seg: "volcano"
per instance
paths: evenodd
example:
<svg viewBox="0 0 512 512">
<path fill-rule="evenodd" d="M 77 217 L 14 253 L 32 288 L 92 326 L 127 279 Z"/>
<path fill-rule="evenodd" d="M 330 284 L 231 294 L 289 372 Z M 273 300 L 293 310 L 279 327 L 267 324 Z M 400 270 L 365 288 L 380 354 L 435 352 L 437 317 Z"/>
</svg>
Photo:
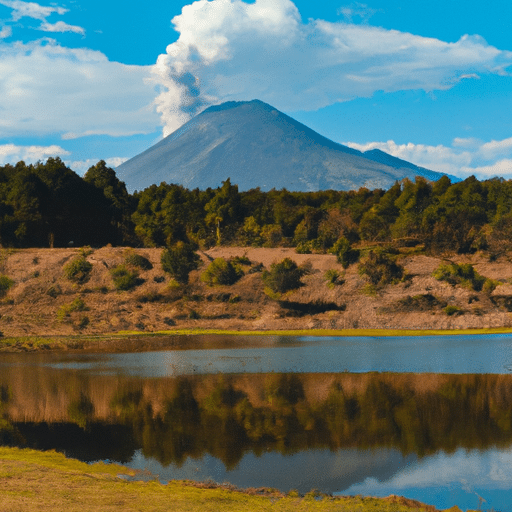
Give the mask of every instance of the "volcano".
<svg viewBox="0 0 512 512">
<path fill-rule="evenodd" d="M 377 150 L 362 152 L 334 142 L 262 101 L 254 100 L 243 102 L 228 102 L 208 108 L 149 149 L 125 162 L 116 169 L 117 176 L 125 182 L 130 193 L 163 182 L 178 184 L 190 189 L 218 188 L 228 177 L 242 191 L 258 187 L 263 191 L 285 188 L 290 191 L 356 190 L 361 187 L 388 189 L 398 180 L 420 176 L 433 181 L 439 179 L 443 174 L 420 167 Z"/>
</svg>

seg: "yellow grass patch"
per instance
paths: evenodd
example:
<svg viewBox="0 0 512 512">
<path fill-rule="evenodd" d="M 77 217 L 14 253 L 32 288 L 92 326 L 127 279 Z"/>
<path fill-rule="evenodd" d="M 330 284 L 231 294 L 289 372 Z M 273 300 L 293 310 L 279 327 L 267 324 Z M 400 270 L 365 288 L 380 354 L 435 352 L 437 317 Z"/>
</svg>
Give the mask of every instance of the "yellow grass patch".
<svg viewBox="0 0 512 512">
<path fill-rule="evenodd" d="M 199 486 L 189 482 L 173 481 L 165 485 L 155 481 L 144 482 L 128 480 L 117 475 L 130 473 L 126 468 L 109 464 L 86 464 L 65 457 L 55 452 L 38 452 L 34 450 L 10 448 L 0 448 L 0 511 L 22 510 L 27 511 L 63 510 L 71 512 L 134 510 L 187 512 L 204 511 L 220 512 L 229 511 L 313 511 L 364 512 L 368 511 L 383 512 L 416 510 L 434 512 L 434 507 L 394 496 L 382 499 L 358 497 L 343 497 L 335 498 L 311 493 L 302 497 L 293 492 L 288 495 L 266 490 L 254 490 L 240 491 L 221 486 Z"/>
<path fill-rule="evenodd" d="M 507 334 L 512 333 L 512 328 L 507 328 L 460 329 L 455 330 L 417 329 L 344 329 L 340 330 L 330 329 L 308 329 L 286 330 L 233 330 L 211 329 L 181 329 L 161 331 L 145 334 L 135 331 L 121 331 L 116 334 L 123 336 L 130 336 L 139 335 L 143 336 L 154 335 L 199 335 L 203 334 L 211 335 L 215 334 L 222 335 L 232 335 L 247 336 L 251 335 L 276 336 L 323 336 L 352 337 L 400 336 L 417 336 L 450 335 L 493 334 Z"/>
</svg>

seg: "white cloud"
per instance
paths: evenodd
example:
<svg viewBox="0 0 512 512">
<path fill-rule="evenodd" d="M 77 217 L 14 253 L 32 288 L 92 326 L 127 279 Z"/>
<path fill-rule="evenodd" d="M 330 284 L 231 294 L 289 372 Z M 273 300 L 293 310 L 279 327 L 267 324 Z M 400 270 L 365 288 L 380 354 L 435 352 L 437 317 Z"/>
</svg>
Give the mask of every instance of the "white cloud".
<svg viewBox="0 0 512 512">
<path fill-rule="evenodd" d="M 0 39 L 4 39 L 10 37 L 12 34 L 12 30 L 10 26 L 5 26 L 1 28 L 0 33 Z"/>
<path fill-rule="evenodd" d="M 455 138 L 452 143 L 453 147 L 474 148 L 479 147 L 482 143 L 479 139 L 473 138 Z"/>
<path fill-rule="evenodd" d="M 67 32 L 71 32 L 84 35 L 86 31 L 82 27 L 71 25 L 61 21 L 51 24 L 47 22 L 42 23 L 39 29 L 46 32 L 62 33 Z"/>
<path fill-rule="evenodd" d="M 67 166 L 78 174 L 83 176 L 87 171 L 91 167 L 97 164 L 101 159 L 99 158 L 95 159 L 90 157 L 89 159 L 76 161 L 70 160 L 66 160 L 65 163 Z M 115 169 L 115 168 L 123 163 L 128 160 L 128 158 L 122 157 L 111 157 L 104 160 L 107 166 Z"/>
<path fill-rule="evenodd" d="M 48 146 L 4 144 L 0 146 L 0 165 L 12 164 L 13 165 L 20 161 L 23 161 L 28 164 L 32 164 L 45 160 L 50 157 L 61 157 L 66 165 L 71 169 L 81 175 L 83 175 L 92 166 L 96 165 L 102 158 L 89 158 L 85 160 L 77 160 L 65 159 L 63 158 L 72 154 L 58 145 L 52 145 Z M 104 159 L 108 167 L 115 168 L 129 159 L 126 157 L 112 157 Z"/>
<path fill-rule="evenodd" d="M 4 165 L 8 163 L 15 163 L 22 160 L 28 163 L 34 163 L 49 157 L 52 157 L 69 155 L 70 153 L 58 145 L 42 146 L 33 145 L 27 146 L 23 146 L 12 144 L 0 145 L 0 164 Z"/>
<path fill-rule="evenodd" d="M 75 137 L 87 134 L 127 135 L 153 132 L 159 121 L 153 105 L 156 92 L 153 84 L 148 82 L 149 67 L 139 66 L 130 66 L 111 61 L 101 52 L 85 49 L 73 49 L 62 47 L 52 40 L 45 39 L 27 44 L 16 43 L 0 45 L 0 137 L 9 137 L 56 133 L 67 133 Z"/>
<path fill-rule="evenodd" d="M 471 152 L 457 150 L 452 147 L 447 147 L 442 145 L 434 146 L 410 143 L 406 144 L 396 144 L 394 141 L 390 140 L 386 142 L 372 142 L 361 144 L 350 142 L 344 142 L 343 144 L 363 152 L 374 149 L 378 149 L 398 158 L 411 162 L 419 166 L 436 171 L 452 174 L 459 175 L 461 168 L 469 166 L 471 164 L 473 156 Z"/>
<path fill-rule="evenodd" d="M 12 16 L 11 21 L 19 21 L 21 18 L 26 17 L 39 20 L 42 24 L 37 29 L 45 32 L 62 33 L 67 32 L 71 32 L 84 35 L 85 31 L 82 27 L 71 25 L 61 21 L 54 23 L 48 23 L 47 18 L 54 13 L 62 15 L 68 12 L 68 9 L 60 7 L 46 7 L 33 2 L 26 2 L 19 0 L 0 0 L 0 4 L 12 9 Z M 0 39 L 2 38 L 0 31 Z"/>
<path fill-rule="evenodd" d="M 369 7 L 365 4 L 357 2 L 341 7 L 337 10 L 338 14 L 343 16 L 346 22 L 351 23 L 356 20 L 354 18 L 359 18 L 363 23 L 367 23 L 374 14 L 378 12 L 378 10 Z"/>
<path fill-rule="evenodd" d="M 512 158 L 506 158 L 495 162 L 489 165 L 483 166 L 479 166 L 471 168 L 463 168 L 467 176 L 468 175 L 472 174 L 481 179 L 485 179 L 495 177 L 502 177 L 506 179 L 512 179 Z"/>
<path fill-rule="evenodd" d="M 69 11 L 61 7 L 46 7 L 33 2 L 26 2 L 19 0 L 0 0 L 0 4 L 12 9 L 13 9 L 12 17 L 13 21 L 17 21 L 24 17 L 27 17 L 40 20 L 45 21 L 47 17 L 54 13 L 62 15 Z"/>
<path fill-rule="evenodd" d="M 369 97 L 377 90 L 390 91 L 420 89 L 428 91 L 450 88 L 464 78 L 472 78 L 482 73 L 503 73 L 512 62 L 512 52 L 501 51 L 489 45 L 479 36 L 464 36 L 454 43 L 371 26 L 313 20 L 303 23 L 296 7 L 290 0 L 257 0 L 250 4 L 240 0 L 199 0 L 187 6 L 172 21 L 180 35 L 178 40 L 168 46 L 165 54 L 160 55 L 154 70 L 155 80 L 166 89 L 156 100 L 165 126 L 165 133 L 169 133 L 208 104 L 228 100 L 246 100 L 256 98 L 269 102 L 281 110 L 312 110 L 357 97 Z M 356 15 L 357 8 L 351 7 L 350 15 Z"/>
<path fill-rule="evenodd" d="M 444 145 L 432 146 L 412 143 L 404 144 L 397 144 L 392 140 L 385 142 L 371 142 L 365 143 L 343 142 L 348 146 L 361 151 L 366 151 L 374 149 L 379 149 L 394 156 L 431 170 L 447 173 L 463 178 L 473 175 L 480 179 L 486 179 L 494 177 L 502 177 L 506 179 L 512 179 L 512 137 L 499 141 L 482 142 L 476 139 L 455 138 L 450 148 Z"/>
<path fill-rule="evenodd" d="M 479 150 L 483 157 L 488 158 L 486 159 L 494 158 L 501 155 L 509 155 L 512 151 L 512 138 L 508 138 L 500 141 L 493 140 L 489 142 L 482 145 Z"/>
<path fill-rule="evenodd" d="M 105 161 L 108 167 L 109 166 L 115 168 L 117 167 L 128 160 L 128 158 L 126 157 L 110 157 L 112 158 L 107 158 Z"/>
</svg>

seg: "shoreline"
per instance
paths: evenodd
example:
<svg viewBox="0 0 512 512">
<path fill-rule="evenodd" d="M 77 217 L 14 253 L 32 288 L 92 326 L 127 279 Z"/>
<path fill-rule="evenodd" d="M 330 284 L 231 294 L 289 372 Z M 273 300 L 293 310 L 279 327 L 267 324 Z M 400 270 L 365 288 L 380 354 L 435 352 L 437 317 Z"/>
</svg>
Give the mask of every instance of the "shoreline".
<svg viewBox="0 0 512 512">
<path fill-rule="evenodd" d="M 0 353 L 75 351 L 100 352 L 138 352 L 171 349 L 186 349 L 213 348 L 220 341 L 231 348 L 241 348 L 245 346 L 237 342 L 237 338 L 250 336 L 253 340 L 267 336 L 328 337 L 394 337 L 481 335 L 512 334 L 512 328 L 458 329 L 451 330 L 443 329 L 345 329 L 341 330 L 331 329 L 258 330 L 200 329 L 182 329 L 148 332 L 121 331 L 113 334 L 91 335 L 38 335 L 0 338 Z M 222 337 L 232 338 L 229 340 L 221 340 Z"/>
<path fill-rule="evenodd" d="M 232 510 L 244 511 L 265 510 L 298 511 L 315 509 L 321 511 L 346 511 L 405 512 L 413 509 L 419 512 L 437 512 L 436 507 L 395 495 L 382 498 L 355 496 L 332 496 L 312 491 L 303 496 L 294 491 L 284 493 L 268 488 L 242 489 L 226 484 L 219 485 L 208 482 L 193 482 L 185 480 L 173 480 L 165 485 L 154 479 L 144 481 L 143 474 L 135 472 L 123 465 L 108 463 L 87 464 L 53 451 L 0 447 L 0 471 L 5 476 L 0 483 L 0 491 L 4 499 L 0 510 L 13 510 L 21 507 L 25 510 L 48 510 L 89 511 L 104 510 L 106 503 L 109 510 L 169 510 L 169 504 L 175 511 Z M 90 497 L 87 501 L 83 501 L 84 494 Z M 449 510 L 461 510 L 455 507 Z"/>
</svg>

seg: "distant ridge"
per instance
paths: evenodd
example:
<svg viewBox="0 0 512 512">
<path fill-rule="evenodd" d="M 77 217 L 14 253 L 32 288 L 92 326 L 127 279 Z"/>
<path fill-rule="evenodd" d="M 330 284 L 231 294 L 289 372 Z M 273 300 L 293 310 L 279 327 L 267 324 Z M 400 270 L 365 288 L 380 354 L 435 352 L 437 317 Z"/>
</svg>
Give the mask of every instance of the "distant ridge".
<svg viewBox="0 0 512 512">
<path fill-rule="evenodd" d="M 430 180 L 437 180 L 443 175 L 394 157 L 376 149 L 362 152 L 334 142 L 260 100 L 243 102 L 228 102 L 208 108 L 152 147 L 119 166 L 116 171 L 119 178 L 124 181 L 131 192 L 163 182 L 179 184 L 191 189 L 215 188 L 228 178 L 242 190 L 259 187 L 263 191 L 286 188 L 291 191 L 346 190 L 363 188 L 390 188 L 396 181 L 407 177 L 412 180 L 418 175 Z"/>
</svg>

